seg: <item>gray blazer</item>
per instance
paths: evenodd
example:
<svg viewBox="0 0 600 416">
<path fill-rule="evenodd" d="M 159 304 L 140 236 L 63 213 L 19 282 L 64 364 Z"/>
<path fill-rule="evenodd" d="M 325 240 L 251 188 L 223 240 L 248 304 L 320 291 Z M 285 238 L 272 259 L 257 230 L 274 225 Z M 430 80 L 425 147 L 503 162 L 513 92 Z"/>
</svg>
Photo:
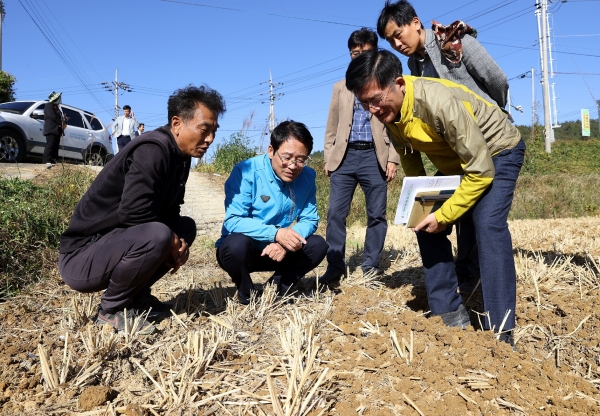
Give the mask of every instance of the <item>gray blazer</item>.
<svg viewBox="0 0 600 416">
<path fill-rule="evenodd" d="M 425 49 L 440 78 L 449 80 L 463 85 L 490 102 L 494 102 L 503 109 L 507 103 L 507 96 L 509 87 L 506 75 L 487 51 L 476 39 L 469 35 L 465 35 L 462 39 L 463 51 L 462 60 L 457 64 L 451 64 L 443 55 L 439 44 L 432 30 L 426 28 Z M 421 76 L 420 68 L 413 55 L 408 58 L 408 66 L 412 75 Z"/>
<path fill-rule="evenodd" d="M 345 87 L 346 80 L 342 80 L 334 84 L 325 133 L 324 148 L 324 159 L 327 164 L 328 171 L 335 171 L 340 165 L 346 153 L 349 138 L 353 120 L 354 102 L 354 94 Z M 388 161 L 399 165 L 400 159 L 393 145 L 391 145 L 384 125 L 375 117 L 371 113 L 370 118 L 370 122 L 377 158 L 380 166 L 385 173 Z"/>
</svg>

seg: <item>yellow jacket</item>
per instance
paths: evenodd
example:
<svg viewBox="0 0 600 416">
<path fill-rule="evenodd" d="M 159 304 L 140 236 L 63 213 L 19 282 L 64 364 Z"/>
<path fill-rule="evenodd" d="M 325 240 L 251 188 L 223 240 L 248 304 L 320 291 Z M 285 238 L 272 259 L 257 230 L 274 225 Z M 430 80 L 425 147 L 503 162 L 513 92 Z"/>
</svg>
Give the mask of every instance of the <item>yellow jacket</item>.
<svg viewBox="0 0 600 416">
<path fill-rule="evenodd" d="M 440 209 L 435 212 L 436 219 L 443 224 L 453 223 L 472 207 L 492 181 L 495 174 L 492 156 L 504 150 L 513 148 L 521 139 L 519 131 L 509 122 L 505 113 L 497 106 L 485 100 L 465 87 L 448 80 L 408 76 L 404 76 L 406 84 L 406 91 L 398 122 L 386 124 L 390 136 L 393 140 L 406 176 L 421 176 L 425 174 L 420 152 L 425 153 L 438 170 L 447 175 L 463 174 L 464 178 L 454 195 L 444 203 Z"/>
</svg>

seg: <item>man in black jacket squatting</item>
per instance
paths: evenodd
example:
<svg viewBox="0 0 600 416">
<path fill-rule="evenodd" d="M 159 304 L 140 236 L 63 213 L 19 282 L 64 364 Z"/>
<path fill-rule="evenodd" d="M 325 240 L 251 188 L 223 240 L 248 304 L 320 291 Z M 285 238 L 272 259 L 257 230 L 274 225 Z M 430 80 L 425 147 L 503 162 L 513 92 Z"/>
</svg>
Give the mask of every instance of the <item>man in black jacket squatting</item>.
<svg viewBox="0 0 600 416">
<path fill-rule="evenodd" d="M 119 330 L 125 329 L 125 307 L 129 318 L 150 310 L 148 321 L 169 315 L 170 306 L 161 302 L 151 294 L 151 286 L 171 270 L 174 274 L 188 259 L 190 245 L 196 236 L 196 226 L 193 219 L 179 215 L 189 173 L 191 157 L 202 157 L 214 139 L 218 126 L 218 117 L 225 112 L 225 104 L 220 93 L 205 86 L 190 86 L 173 92 L 168 101 L 168 124 L 144 135 L 131 143 L 105 166 L 76 207 L 68 228 L 61 238 L 59 264 L 60 273 L 66 284 L 76 291 L 88 293 L 106 289 L 102 296 L 96 324 L 109 324 Z M 152 333 L 155 327 L 143 319 L 137 329 L 142 334 Z"/>
</svg>

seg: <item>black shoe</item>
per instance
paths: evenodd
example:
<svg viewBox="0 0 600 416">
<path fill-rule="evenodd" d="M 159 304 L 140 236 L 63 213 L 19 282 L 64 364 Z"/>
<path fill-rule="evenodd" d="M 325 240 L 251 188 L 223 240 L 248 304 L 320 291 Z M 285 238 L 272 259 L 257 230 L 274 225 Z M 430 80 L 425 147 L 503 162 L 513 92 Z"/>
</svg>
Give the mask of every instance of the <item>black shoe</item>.
<svg viewBox="0 0 600 416">
<path fill-rule="evenodd" d="M 318 278 L 318 281 L 319 285 L 330 285 L 339 283 L 339 282 L 344 275 L 344 271 L 337 269 L 332 269 L 328 268 L 324 274 Z"/>
<path fill-rule="evenodd" d="M 126 327 L 125 322 L 125 314 L 123 310 L 117 311 L 113 313 L 110 313 L 100 309 L 94 323 L 100 325 L 109 324 L 119 331 L 124 331 Z M 155 331 L 156 327 L 142 317 L 139 321 L 137 326 L 134 331 L 141 335 L 147 335 L 151 334 Z M 127 326 L 130 331 L 135 319 L 142 314 L 134 309 L 127 309 Z"/>
<path fill-rule="evenodd" d="M 172 304 L 164 303 L 154 296 L 151 293 L 135 296 L 130 306 L 130 307 L 139 311 L 144 312 L 150 311 L 147 318 L 154 320 L 161 319 L 167 317 L 171 315 L 171 309 L 173 306 Z"/>
<path fill-rule="evenodd" d="M 363 269 L 363 276 L 366 276 L 379 277 L 383 275 L 383 271 L 380 269 L 375 267 L 371 267 L 369 268 Z"/>
<path fill-rule="evenodd" d="M 250 304 L 251 294 L 247 294 L 242 292 L 238 290 L 237 295 L 239 303 L 243 305 L 248 305 Z M 263 292 L 262 290 L 251 290 L 251 293 L 254 293 L 257 299 L 262 296 Z"/>
<path fill-rule="evenodd" d="M 457 310 L 457 311 L 445 313 L 439 315 L 442 319 L 445 325 L 449 327 L 460 327 L 464 329 L 471 325 L 469 314 L 462 303 Z"/>
<path fill-rule="evenodd" d="M 498 340 L 504 342 L 508 344 L 512 347 L 513 351 L 517 352 L 516 346 L 515 346 L 513 334 L 512 329 L 511 331 L 503 332 L 499 335 Z"/>
<path fill-rule="evenodd" d="M 295 297 L 299 295 L 296 284 L 286 285 L 281 283 L 277 288 L 277 296 L 283 299 L 285 304 L 291 304 L 295 302 Z"/>
</svg>

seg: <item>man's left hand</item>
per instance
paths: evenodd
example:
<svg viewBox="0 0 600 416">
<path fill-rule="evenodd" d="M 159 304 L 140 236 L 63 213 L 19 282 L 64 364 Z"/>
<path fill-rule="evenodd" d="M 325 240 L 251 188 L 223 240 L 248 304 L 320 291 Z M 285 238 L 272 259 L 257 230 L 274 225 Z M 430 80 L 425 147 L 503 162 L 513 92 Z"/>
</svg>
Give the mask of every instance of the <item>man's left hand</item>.
<svg viewBox="0 0 600 416">
<path fill-rule="evenodd" d="M 419 224 L 412 230 L 416 232 L 419 231 L 424 231 L 430 233 L 438 233 L 445 230 L 447 226 L 444 224 L 440 224 L 437 220 L 434 213 L 431 213 Z"/>
<path fill-rule="evenodd" d="M 171 274 L 176 273 L 180 267 L 184 265 L 187 261 L 189 257 L 189 246 L 183 238 L 180 238 L 174 233 L 169 254 L 167 258 L 166 264 L 170 267 L 172 267 Z"/>
<path fill-rule="evenodd" d="M 389 182 L 396 177 L 397 173 L 397 166 L 396 164 L 392 162 L 388 162 L 387 164 L 386 175 L 386 182 Z"/>
<path fill-rule="evenodd" d="M 264 248 L 263 252 L 262 250 L 261 256 L 267 256 L 271 259 L 275 261 L 280 262 L 285 258 L 286 252 L 284 248 L 278 243 L 271 243 Z"/>
</svg>

